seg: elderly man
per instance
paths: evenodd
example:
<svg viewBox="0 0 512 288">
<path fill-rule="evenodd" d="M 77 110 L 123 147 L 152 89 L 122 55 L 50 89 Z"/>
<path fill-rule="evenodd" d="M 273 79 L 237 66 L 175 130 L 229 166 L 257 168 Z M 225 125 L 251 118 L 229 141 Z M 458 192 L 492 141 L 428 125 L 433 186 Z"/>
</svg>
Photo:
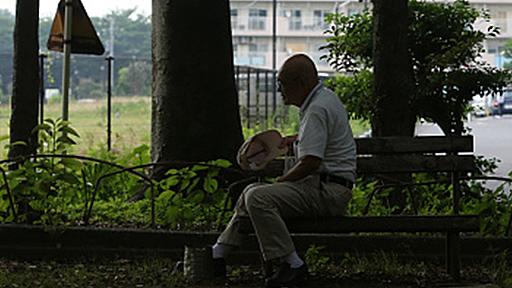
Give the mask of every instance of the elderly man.
<svg viewBox="0 0 512 288">
<path fill-rule="evenodd" d="M 281 146 L 295 144 L 296 164 L 283 175 L 278 178 L 276 183 L 270 184 L 259 183 L 250 185 L 244 190 L 236 204 L 234 216 L 213 247 L 212 252 L 218 276 L 225 275 L 224 259 L 234 247 L 239 246 L 243 236 L 237 232 L 237 217 L 242 216 L 249 216 L 254 227 L 264 261 L 280 260 L 282 264 L 275 274 L 266 279 L 266 287 L 280 287 L 301 283 L 307 274 L 307 268 L 304 262 L 298 255 L 283 219 L 302 217 L 338 216 L 344 215 L 348 203 L 352 196 L 351 190 L 355 179 L 356 149 L 346 110 L 336 95 L 319 82 L 317 70 L 312 60 L 304 54 L 296 54 L 287 59 L 278 73 L 278 85 L 285 104 L 300 107 L 300 127 L 298 135 L 285 137 Z"/>
</svg>

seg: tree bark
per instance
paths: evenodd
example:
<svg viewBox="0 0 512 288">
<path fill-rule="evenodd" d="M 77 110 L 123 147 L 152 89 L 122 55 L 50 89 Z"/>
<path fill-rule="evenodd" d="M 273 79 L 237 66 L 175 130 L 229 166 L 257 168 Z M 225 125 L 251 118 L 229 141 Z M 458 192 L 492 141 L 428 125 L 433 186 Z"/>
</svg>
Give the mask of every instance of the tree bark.
<svg viewBox="0 0 512 288">
<path fill-rule="evenodd" d="M 152 101 L 152 160 L 156 162 L 177 160 L 186 161 L 203 161 L 223 158 L 234 161 L 237 149 L 243 140 L 240 119 L 237 93 L 234 78 L 233 53 L 228 0 L 183 0 L 179 1 L 165 0 L 153 0 L 152 33 L 153 70 Z"/>
<path fill-rule="evenodd" d="M 413 70 L 407 43 L 408 17 L 408 0 L 373 0 L 373 38 L 374 82 L 375 80 L 374 91 L 377 101 L 377 110 L 372 123 L 372 135 L 377 137 L 388 136 L 413 136 L 415 125 L 415 114 L 411 109 L 411 96 L 414 92 Z M 400 213 L 406 205 L 406 196 L 402 187 L 390 191 L 388 198 L 388 204 L 390 208 L 396 208 L 393 213 Z M 388 179 L 383 182 L 387 184 L 398 182 L 411 182 L 411 175 L 393 175 L 393 180 Z"/>
<path fill-rule="evenodd" d="M 21 141 L 28 145 L 14 145 L 9 148 L 9 157 L 13 158 L 30 154 L 35 152 L 37 147 L 37 135 L 31 132 L 38 124 L 38 104 L 39 74 L 38 55 L 39 51 L 38 36 L 39 8 L 39 0 L 18 0 L 16 4 L 16 15 L 14 35 L 13 82 L 13 87 L 11 103 L 12 112 L 10 122 L 10 144 Z"/>
<path fill-rule="evenodd" d="M 376 114 L 372 126 L 372 136 L 413 136 L 415 121 L 414 114 L 411 110 L 410 98 L 414 91 L 412 62 L 408 50 L 407 40 L 408 20 L 408 0 L 403 0 L 373 0 L 373 26 L 374 40 L 373 51 L 375 86 L 374 94 L 378 100 Z"/>
</svg>

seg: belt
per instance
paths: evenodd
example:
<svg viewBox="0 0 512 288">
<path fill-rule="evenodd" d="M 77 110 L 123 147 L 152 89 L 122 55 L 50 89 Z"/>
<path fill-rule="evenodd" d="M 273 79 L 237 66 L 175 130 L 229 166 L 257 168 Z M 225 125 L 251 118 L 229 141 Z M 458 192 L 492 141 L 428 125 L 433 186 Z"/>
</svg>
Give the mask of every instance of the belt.
<svg viewBox="0 0 512 288">
<path fill-rule="evenodd" d="M 351 181 L 342 177 L 330 174 L 319 174 L 321 182 L 331 182 L 339 184 L 350 189 L 352 189 L 354 185 L 355 184 Z"/>
</svg>

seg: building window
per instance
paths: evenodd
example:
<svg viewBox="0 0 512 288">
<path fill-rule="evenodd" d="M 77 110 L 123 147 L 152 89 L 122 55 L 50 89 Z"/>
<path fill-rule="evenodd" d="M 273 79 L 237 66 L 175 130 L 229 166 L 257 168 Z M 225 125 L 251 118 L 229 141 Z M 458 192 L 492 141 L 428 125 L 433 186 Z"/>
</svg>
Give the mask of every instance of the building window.
<svg viewBox="0 0 512 288">
<path fill-rule="evenodd" d="M 231 25 L 232 29 L 237 29 L 238 23 L 238 10 L 236 9 L 230 9 L 230 13 Z"/>
<path fill-rule="evenodd" d="M 265 30 L 266 24 L 267 15 L 267 11 L 263 9 L 250 9 L 249 12 L 249 29 L 254 30 Z"/>
<path fill-rule="evenodd" d="M 302 28 L 302 23 L 301 10 L 291 10 L 289 16 L 290 14 L 289 21 L 289 30 L 301 30 Z"/>
<path fill-rule="evenodd" d="M 330 13 L 329 11 L 315 10 L 313 12 L 313 27 L 316 29 L 320 29 L 324 30 L 328 28 L 328 24 L 325 21 L 325 17 Z"/>
<path fill-rule="evenodd" d="M 249 47 L 249 52 L 254 53 L 264 53 L 268 52 L 268 44 L 262 44 L 258 43 L 260 44 L 250 44 Z"/>
</svg>

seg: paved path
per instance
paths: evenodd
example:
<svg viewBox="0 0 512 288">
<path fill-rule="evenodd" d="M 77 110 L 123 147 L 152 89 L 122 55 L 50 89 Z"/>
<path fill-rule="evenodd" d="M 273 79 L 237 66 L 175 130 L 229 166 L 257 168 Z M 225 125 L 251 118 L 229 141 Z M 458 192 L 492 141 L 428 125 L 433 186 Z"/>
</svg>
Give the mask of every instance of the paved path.
<svg viewBox="0 0 512 288">
<path fill-rule="evenodd" d="M 475 154 L 482 155 L 488 158 L 495 157 L 501 161 L 498 165 L 498 169 L 495 173 L 496 176 L 507 176 L 512 170 L 512 115 L 506 115 L 499 118 L 494 117 L 474 118 L 465 124 L 470 128 L 471 132 L 475 137 Z M 425 123 L 417 125 L 416 130 L 416 135 L 443 135 L 442 131 L 437 125 L 429 123 Z M 497 187 L 500 183 L 496 181 L 489 181 L 487 186 L 491 188 Z"/>
</svg>

